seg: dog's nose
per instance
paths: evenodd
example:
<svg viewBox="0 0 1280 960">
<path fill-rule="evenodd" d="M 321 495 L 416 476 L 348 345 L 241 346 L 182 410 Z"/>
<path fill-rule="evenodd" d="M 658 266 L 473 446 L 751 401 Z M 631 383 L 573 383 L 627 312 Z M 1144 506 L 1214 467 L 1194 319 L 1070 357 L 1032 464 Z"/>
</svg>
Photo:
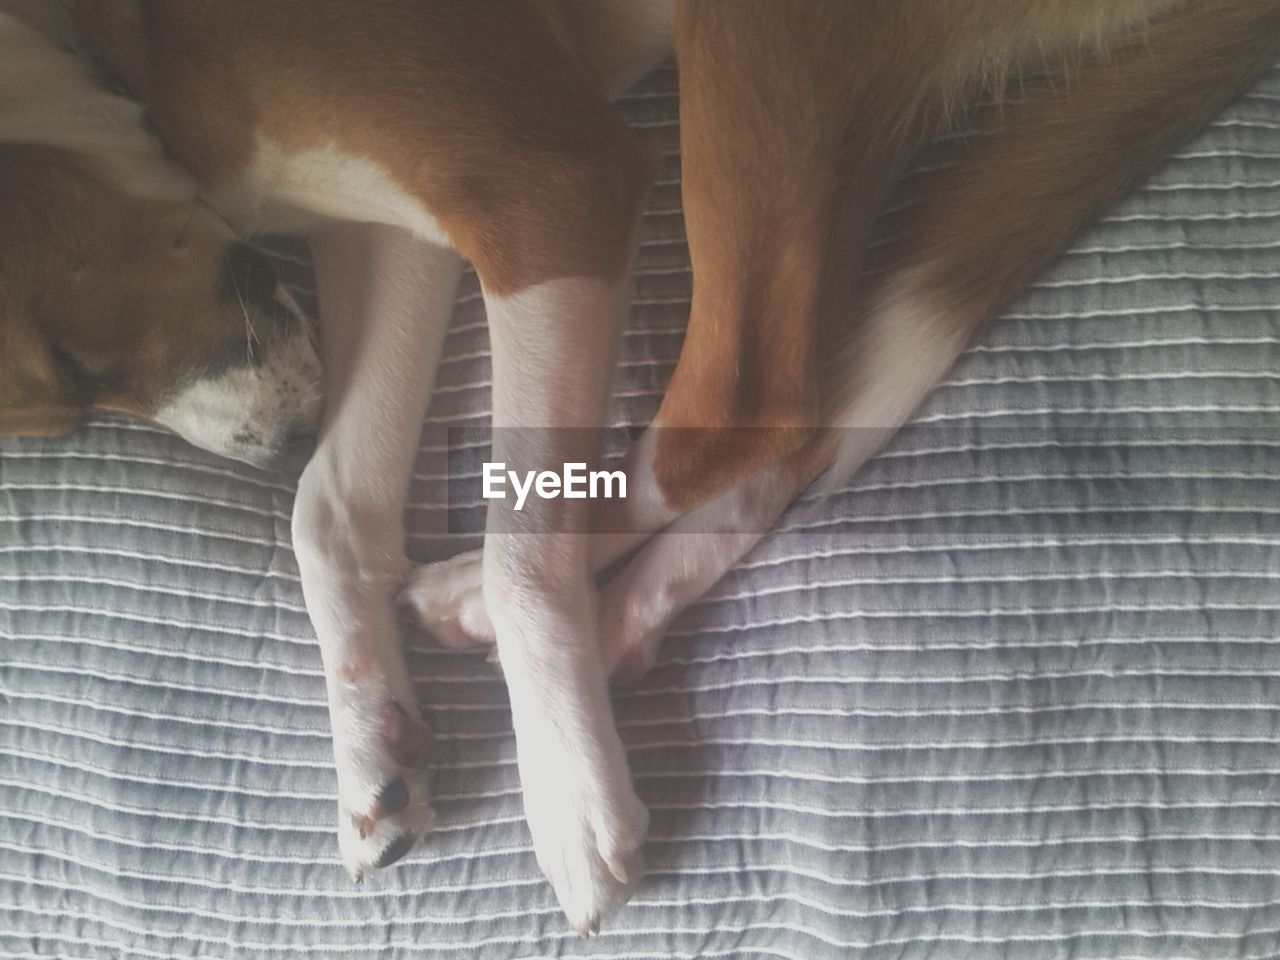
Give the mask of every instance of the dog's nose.
<svg viewBox="0 0 1280 960">
<path fill-rule="evenodd" d="M 217 293 L 220 301 L 225 305 L 252 306 L 268 313 L 274 313 L 277 308 L 275 297 L 277 282 L 275 272 L 267 256 L 249 244 L 236 240 L 224 249 L 222 266 L 219 272 Z"/>
</svg>

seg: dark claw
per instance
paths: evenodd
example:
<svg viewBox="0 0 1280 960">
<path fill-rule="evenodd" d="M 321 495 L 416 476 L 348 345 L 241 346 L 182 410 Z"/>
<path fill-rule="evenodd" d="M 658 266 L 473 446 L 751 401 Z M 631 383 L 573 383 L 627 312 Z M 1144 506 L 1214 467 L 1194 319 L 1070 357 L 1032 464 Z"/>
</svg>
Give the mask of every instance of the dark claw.
<svg viewBox="0 0 1280 960">
<path fill-rule="evenodd" d="M 375 819 L 380 819 L 405 809 L 409 803 L 409 790 L 406 783 L 402 777 L 396 776 L 384 785 L 378 795 L 375 803 L 373 815 Z"/>
<path fill-rule="evenodd" d="M 396 862 L 412 849 L 417 839 L 412 834 L 406 833 L 400 835 L 385 848 L 374 863 L 374 867 L 383 868 Z"/>
</svg>

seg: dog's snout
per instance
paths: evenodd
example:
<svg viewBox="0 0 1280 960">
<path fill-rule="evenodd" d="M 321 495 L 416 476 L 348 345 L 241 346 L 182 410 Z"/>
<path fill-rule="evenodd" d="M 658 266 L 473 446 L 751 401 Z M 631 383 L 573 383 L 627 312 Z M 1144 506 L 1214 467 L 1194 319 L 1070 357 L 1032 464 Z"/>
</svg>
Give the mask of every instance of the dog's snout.
<svg viewBox="0 0 1280 960">
<path fill-rule="evenodd" d="M 277 282 L 275 272 L 267 256 L 247 243 L 236 241 L 224 250 L 222 267 L 218 275 L 217 292 L 221 303 L 256 307 L 274 313 Z"/>
</svg>

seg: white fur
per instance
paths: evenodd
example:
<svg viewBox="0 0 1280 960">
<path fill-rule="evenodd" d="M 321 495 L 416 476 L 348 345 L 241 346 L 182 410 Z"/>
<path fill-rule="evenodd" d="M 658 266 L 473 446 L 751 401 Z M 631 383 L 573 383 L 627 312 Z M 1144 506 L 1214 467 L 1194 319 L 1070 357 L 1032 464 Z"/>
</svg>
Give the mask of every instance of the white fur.
<svg viewBox="0 0 1280 960">
<path fill-rule="evenodd" d="M 338 774 L 338 839 L 344 862 L 354 878 L 376 868 L 385 851 L 405 838 L 415 841 L 431 827 L 431 810 L 426 773 L 405 768 L 390 755 L 380 719 L 394 702 L 416 720 L 420 709 L 408 675 L 394 612 L 394 599 L 408 572 L 401 523 L 411 470 L 462 265 L 433 218 L 374 163 L 327 147 L 291 155 L 269 141 L 260 139 L 255 159 L 241 179 L 218 190 L 209 202 L 241 230 L 309 230 L 314 260 L 326 373 L 325 415 L 316 449 L 300 479 L 293 514 L 293 534 L 306 602 L 324 663 Z M 411 799 L 406 809 L 370 823 L 369 816 L 381 787 L 398 777 L 407 783 Z"/>
<path fill-rule="evenodd" d="M 300 479 L 293 520 L 294 540 L 307 607 L 318 635 L 329 693 L 339 788 L 339 838 L 344 860 L 355 876 L 377 865 L 390 847 L 424 832 L 431 820 L 426 778 L 395 759 L 379 719 L 396 703 L 416 721 L 419 710 L 400 647 L 392 600 L 407 574 L 401 520 L 414 455 L 461 264 L 436 220 L 380 167 L 331 147 L 292 154 L 262 139 L 248 172 L 207 199 L 232 223 L 246 230 L 312 230 L 328 386 L 324 419 L 315 453 Z M 586 501 L 562 499 L 536 502 L 520 513 L 493 508 L 482 562 L 484 609 L 502 657 L 510 691 L 525 804 L 537 857 L 573 925 L 585 933 L 639 880 L 638 852 L 649 814 L 636 796 L 609 705 L 596 619 L 596 591 L 587 573 Z M 495 455 L 519 469 L 538 462 L 595 461 L 594 439 L 551 432 L 512 434 L 503 427 L 599 428 L 603 423 L 626 284 L 560 278 L 506 297 L 486 295 L 494 346 Z M 75 60 L 44 43 L 34 60 L 19 60 L 31 38 L 6 16 L 0 31 L 0 139 L 33 139 L 93 155 L 131 192 L 195 199 L 193 184 L 174 172 L 143 128 L 138 107 L 93 87 Z M 204 445 L 232 448 L 246 420 L 228 414 L 233 400 L 272 409 L 277 401 L 249 370 L 188 386 L 156 415 Z M 608 71 L 631 75 L 666 51 L 672 0 L 651 0 L 639 10 L 613 4 Z M 410 799 L 406 809 L 369 823 L 379 790 L 398 777 L 407 782 Z M 475 567 L 460 572 L 474 587 Z"/>
<path fill-rule="evenodd" d="M 612 718 L 598 636 L 595 589 L 589 577 L 585 528 L 591 506 L 583 500 L 534 500 L 518 513 L 505 501 L 491 501 L 483 560 L 483 590 L 511 700 L 524 803 L 536 855 L 571 923 L 584 934 L 595 928 L 604 912 L 625 899 L 639 872 L 637 854 L 648 825 L 647 811 L 635 795 L 624 751 Z M 561 279 L 538 284 L 510 297 L 486 296 L 493 348 L 495 428 L 492 457 L 520 471 L 569 461 L 591 461 L 597 455 L 598 429 L 605 421 L 614 350 L 627 286 L 589 279 Z"/>
<path fill-rule="evenodd" d="M 766 534 L 807 481 L 786 463 L 778 463 L 730 488 L 688 514 L 678 518 L 645 544 L 601 590 L 599 623 L 606 672 L 633 679 L 653 665 L 662 638 L 673 619 L 708 592 L 738 560 Z M 401 598 L 422 624 L 442 645 L 458 649 L 491 648 L 495 638 L 482 590 L 482 551 L 463 552 L 447 561 L 417 568 Z M 646 537 L 641 527 L 618 529 L 608 537 L 592 535 L 606 546 L 590 556 L 589 569 L 595 574 L 616 560 L 623 549 Z"/>
<path fill-rule="evenodd" d="M 430 632 L 441 645 L 455 649 L 471 649 L 492 647 L 495 633 L 483 600 L 482 550 L 466 551 L 446 561 L 423 566 L 414 571 L 400 599 L 413 610 L 422 626 Z"/>
<path fill-rule="evenodd" d="M 628 478 L 628 497 L 597 504 L 596 527 L 599 531 L 590 535 L 589 550 L 592 569 L 596 571 L 604 569 L 681 516 L 681 512 L 668 504 L 653 469 L 657 438 L 656 428 L 650 426 L 631 444 L 619 465 Z"/>
<path fill-rule="evenodd" d="M 266 137 L 258 137 L 252 163 L 236 182 L 212 192 L 209 201 L 243 233 L 263 231 L 295 232 L 311 228 L 321 219 L 379 223 L 401 227 L 423 240 L 439 246 L 451 246 L 450 240 L 432 215 L 382 168 L 368 159 L 342 151 L 333 145 L 291 153 Z"/>
<path fill-rule="evenodd" d="M 606 421 L 607 396 L 613 373 L 612 361 L 628 283 L 611 285 L 595 278 L 566 278 L 543 282 L 506 296 L 484 295 L 495 359 L 506 349 L 520 350 L 520 370 L 509 379 L 495 374 L 493 388 L 494 428 L 600 429 Z M 564 366 L 548 367 L 547 363 L 563 360 Z M 515 459 L 507 464 L 517 470 Z M 495 450 L 494 460 L 502 459 Z M 553 375 L 541 376 L 543 370 Z"/>
<path fill-rule="evenodd" d="M 344 862 L 355 877 L 375 867 L 382 853 L 403 836 L 418 839 L 432 822 L 425 773 L 402 767 L 388 749 L 381 721 L 393 701 L 416 720 L 420 711 L 401 648 L 393 602 L 408 570 L 401 524 L 410 474 L 461 267 L 456 253 L 420 242 L 401 230 L 377 225 L 334 224 L 312 236 L 329 393 L 316 450 L 301 477 L 293 517 L 294 541 L 307 607 L 319 640 L 329 694 L 339 786 L 339 836 Z M 364 837 L 356 824 L 370 813 L 379 789 L 398 775 L 409 785 L 410 803 L 405 810 L 378 821 Z"/>
<path fill-rule="evenodd" d="M 148 133 L 142 121 L 143 111 L 139 105 L 104 90 L 93 81 L 81 59 L 60 48 L 9 14 L 0 13 L 0 141 L 28 143 L 67 149 L 93 160 L 118 188 L 134 197 L 194 203 L 198 192 L 194 180 L 166 159 L 159 142 Z"/>
<path fill-rule="evenodd" d="M 662 638 L 674 617 L 702 597 L 772 528 L 776 520 L 797 495 L 806 478 L 797 475 L 790 463 L 780 462 L 737 484 L 673 523 L 648 542 L 603 589 L 600 622 L 607 670 L 634 678 L 653 665 Z"/>
<path fill-rule="evenodd" d="M 322 403 L 320 362 L 302 324 L 286 340 L 266 352 L 260 364 L 230 368 L 222 373 L 190 382 L 152 413 L 152 418 L 196 446 L 251 463 L 266 463 L 276 454 L 289 433 L 317 423 Z"/>
<path fill-rule="evenodd" d="M 377 865 L 380 856 L 404 836 L 415 842 L 429 832 L 435 818 L 429 802 L 429 769 L 402 765 L 388 747 L 384 722 L 397 704 L 416 722 L 421 717 L 393 629 L 384 635 L 384 643 L 367 643 L 364 648 L 372 657 L 355 677 L 332 676 L 330 661 L 326 661 L 331 725 L 338 776 L 338 836 L 340 853 L 348 873 L 358 881 Z M 406 785 L 409 801 L 405 808 L 373 820 L 367 818 L 372 803 L 387 784 L 398 777 Z M 422 744 L 424 756 L 428 745 Z"/>
<path fill-rule="evenodd" d="M 907 421 L 929 391 L 945 376 L 966 344 L 973 326 L 946 318 L 948 305 L 921 292 L 931 290 L 923 271 L 906 271 L 888 283 L 867 315 L 865 340 L 850 346 L 857 354 L 838 358 L 836 370 L 865 370 L 865 377 L 843 376 L 844 381 L 857 384 L 856 392 L 836 399 L 834 423 L 841 430 L 836 460 L 821 481 L 823 492 L 830 492 L 846 482 Z"/>
</svg>

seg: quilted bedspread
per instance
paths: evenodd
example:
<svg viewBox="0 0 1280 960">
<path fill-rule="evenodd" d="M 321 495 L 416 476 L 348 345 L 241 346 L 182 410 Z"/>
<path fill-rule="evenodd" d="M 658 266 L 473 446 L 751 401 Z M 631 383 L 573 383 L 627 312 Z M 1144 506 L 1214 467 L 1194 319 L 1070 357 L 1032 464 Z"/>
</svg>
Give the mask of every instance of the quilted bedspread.
<svg viewBox="0 0 1280 960">
<path fill-rule="evenodd" d="M 654 671 L 613 698 L 618 723 L 652 820 L 644 889 L 589 942 L 569 932 L 537 867 L 521 812 L 506 690 L 482 657 L 440 650 L 406 623 L 410 665 L 435 731 L 437 830 L 398 866 L 355 887 L 342 870 L 334 837 L 335 783 L 319 655 L 303 605 L 288 524 L 298 468 L 271 474 L 217 459 L 139 423 L 99 418 L 66 439 L 0 441 L 0 957 L 282 959 L 519 957 L 1032 960 L 1260 960 L 1280 956 L 1280 72 L 1278 68 L 1086 236 L 992 326 L 888 449 L 830 500 L 808 496 L 709 596 L 676 622 Z M 426 561 L 478 545 L 489 386 L 486 328 L 477 284 L 464 280 L 406 515 L 411 556 Z M 651 416 L 680 345 L 691 285 L 679 211 L 675 77 L 665 69 L 623 102 L 630 120 L 661 138 L 667 155 L 645 222 L 616 403 L 615 451 Z"/>
</svg>

